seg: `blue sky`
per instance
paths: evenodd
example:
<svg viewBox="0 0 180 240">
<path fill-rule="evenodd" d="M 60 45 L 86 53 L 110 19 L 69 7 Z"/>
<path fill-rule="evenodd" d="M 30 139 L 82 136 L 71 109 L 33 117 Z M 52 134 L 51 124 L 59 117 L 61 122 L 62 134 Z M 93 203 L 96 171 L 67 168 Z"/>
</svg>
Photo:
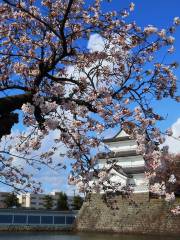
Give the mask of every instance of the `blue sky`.
<svg viewBox="0 0 180 240">
<path fill-rule="evenodd" d="M 149 25 L 149 24 L 154 25 L 160 28 L 166 28 L 172 24 L 174 17 L 180 16 L 180 0 L 135 0 L 135 11 L 125 20 L 130 22 L 135 20 L 139 26 L 143 27 Z M 180 103 L 175 103 L 177 102 L 167 99 L 160 102 L 154 104 L 154 108 L 161 114 L 167 117 L 165 121 L 161 122 L 159 126 L 163 130 L 164 130 L 172 126 L 177 120 L 180 116 Z M 39 175 L 39 180 L 43 180 L 43 187 L 46 192 L 52 191 L 54 189 L 58 190 L 63 190 L 71 194 L 73 193 L 72 189 L 68 186 L 65 177 L 66 173 L 61 172 L 58 176 L 54 173 L 47 171 Z M 103 7 L 103 11 L 114 10 L 120 10 L 124 8 L 128 7 L 131 1 L 127 0 L 112 0 L 111 4 L 104 0 Z M 176 41 L 174 45 L 176 50 L 174 54 L 169 57 L 169 60 L 174 60 L 180 63 L 180 26 L 175 34 Z M 179 90 L 179 96 L 180 94 L 180 67 L 176 72 L 178 80 Z M 175 125 L 174 129 L 180 129 L 180 121 Z"/>
<path fill-rule="evenodd" d="M 178 0 L 136 0 L 132 1 L 126 0 L 113 0 L 108 4 L 106 0 L 103 4 L 103 9 L 106 10 L 114 9 L 115 10 L 120 10 L 123 8 L 127 8 L 131 2 L 135 2 L 135 9 L 126 20 L 131 22 L 135 20 L 138 25 L 142 27 L 149 25 L 154 25 L 160 28 L 167 28 L 172 24 L 174 17 L 180 16 L 180 1 Z M 180 103 L 176 103 L 174 100 L 167 99 L 160 102 L 153 104 L 156 111 L 163 115 L 167 119 L 161 122 L 159 126 L 163 131 L 168 128 L 175 122 L 180 118 Z M 174 46 L 175 46 L 175 53 L 168 57 L 168 60 L 176 61 L 180 64 L 180 26 L 174 35 L 176 39 Z M 180 96 L 180 68 L 176 70 L 176 75 L 178 79 L 179 94 Z"/>
</svg>

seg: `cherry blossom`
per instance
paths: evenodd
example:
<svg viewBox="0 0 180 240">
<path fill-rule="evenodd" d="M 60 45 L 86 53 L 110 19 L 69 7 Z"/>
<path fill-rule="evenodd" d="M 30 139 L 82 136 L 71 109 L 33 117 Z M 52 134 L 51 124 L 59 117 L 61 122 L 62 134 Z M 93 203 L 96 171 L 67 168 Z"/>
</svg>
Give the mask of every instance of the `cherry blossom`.
<svg viewBox="0 0 180 240">
<path fill-rule="evenodd" d="M 135 5 L 132 1 L 130 4 L 130 11 L 134 11 Z"/>
<path fill-rule="evenodd" d="M 144 30 L 145 34 L 149 35 L 153 33 L 155 33 L 159 30 L 157 28 L 151 25 L 149 25 L 149 26 L 144 28 Z"/>
<path fill-rule="evenodd" d="M 58 136 L 54 140 L 54 144 L 61 143 L 68 149 L 66 157 L 74 161 L 72 165 L 72 175 L 69 179 L 69 183 L 77 183 L 83 191 L 92 189 L 87 182 L 92 182 L 94 177 L 99 178 L 98 183 L 92 185 L 99 190 L 106 187 L 110 192 L 110 184 L 103 185 L 102 177 L 103 173 L 99 173 L 96 165 L 103 138 L 104 131 L 117 127 L 122 129 L 138 142 L 138 153 L 143 155 L 147 166 L 146 173 L 154 179 L 158 178 L 157 184 L 152 187 L 153 192 L 161 188 L 164 195 L 172 192 L 169 185 L 174 184 L 172 178 L 173 172 L 166 174 L 165 171 L 170 164 L 170 160 L 167 160 L 168 153 L 158 146 L 164 142 L 164 137 L 156 125 L 164 119 L 151 107 L 151 98 L 157 101 L 166 98 L 171 98 L 179 102 L 179 97 L 177 93 L 177 80 L 174 72 L 178 65 L 167 58 L 157 59 L 157 55 L 165 55 L 174 51 L 173 45 L 175 41 L 174 33 L 179 23 L 179 18 L 175 17 L 172 25 L 167 29 L 149 25 L 143 29 L 133 21 L 126 20 L 135 6 L 132 2 L 128 8 L 121 11 L 102 11 L 101 6 L 101 0 L 96 0 L 87 4 L 87 1 L 79 0 L 60 1 L 44 0 L 40 2 L 34 0 L 18 1 L 3 0 L 0 7 L 0 91 L 6 93 L 0 100 L 0 122 L 4 127 L 0 132 L 0 137 L 10 135 L 12 126 L 19 121 L 18 114 L 15 110 L 20 110 L 23 114 L 23 124 L 31 130 L 27 133 L 20 133 L 14 147 L 20 156 L 28 157 L 31 153 L 40 149 L 43 139 L 52 131 L 58 131 Z M 13 158 L 12 149 L 7 144 L 1 155 L 2 169 L 7 169 L 2 176 L 4 183 L 11 174 L 13 180 L 20 181 L 16 176 L 18 169 L 14 172 L 10 167 L 12 161 L 8 154 Z M 53 146 L 52 151 L 43 152 L 40 157 L 40 163 L 47 164 L 51 163 L 53 153 L 55 154 L 57 147 Z M 100 40 L 102 46 L 88 47 L 88 43 L 94 34 Z M 33 164 L 33 160 L 28 159 L 26 164 Z M 11 96 L 5 96 L 10 89 Z M 113 186 L 114 190 L 122 186 Z M 168 194 L 166 199 L 170 199 Z"/>
<path fill-rule="evenodd" d="M 34 106 L 29 103 L 25 104 L 22 105 L 22 110 L 24 113 L 33 114 L 35 109 Z"/>
<path fill-rule="evenodd" d="M 171 201 L 175 200 L 175 196 L 173 192 L 172 193 L 168 194 L 170 193 L 166 193 L 165 198 L 165 199 L 167 202 L 171 202 Z"/>
<path fill-rule="evenodd" d="M 180 18 L 179 17 L 175 17 L 174 20 L 174 24 L 179 25 L 180 25 Z"/>
<path fill-rule="evenodd" d="M 168 182 L 173 183 L 173 184 L 176 183 L 176 178 L 174 174 L 171 174 L 170 178 L 169 178 Z"/>
<path fill-rule="evenodd" d="M 180 206 L 176 206 L 175 208 L 170 211 L 175 215 L 179 215 L 180 213 Z"/>
</svg>

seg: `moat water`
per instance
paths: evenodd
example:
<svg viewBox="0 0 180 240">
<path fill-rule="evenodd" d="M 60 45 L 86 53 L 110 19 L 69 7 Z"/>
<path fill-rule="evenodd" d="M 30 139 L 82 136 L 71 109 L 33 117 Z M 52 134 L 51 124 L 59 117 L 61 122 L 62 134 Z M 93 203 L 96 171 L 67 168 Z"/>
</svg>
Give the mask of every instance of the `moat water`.
<svg viewBox="0 0 180 240">
<path fill-rule="evenodd" d="M 93 233 L 79 233 L 75 234 L 63 233 L 18 233 L 7 232 L 9 233 L 0 233 L 0 239 L 5 240 L 180 240 L 180 236 L 161 236 L 151 235 L 153 236 L 147 235 L 127 235 L 121 234 Z"/>
</svg>

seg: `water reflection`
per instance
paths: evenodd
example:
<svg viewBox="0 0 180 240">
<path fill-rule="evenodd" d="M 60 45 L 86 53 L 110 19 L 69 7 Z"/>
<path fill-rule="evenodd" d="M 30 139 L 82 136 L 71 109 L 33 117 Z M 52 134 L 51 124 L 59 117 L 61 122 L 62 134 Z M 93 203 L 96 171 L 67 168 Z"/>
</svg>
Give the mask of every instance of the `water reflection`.
<svg viewBox="0 0 180 240">
<path fill-rule="evenodd" d="M 0 239 L 5 240 L 10 240 L 14 239 L 21 240 L 179 240 L 180 236 L 159 236 L 151 235 L 153 236 L 145 235 L 129 235 L 119 234 L 115 234 L 97 233 L 99 234 L 93 233 L 80 233 L 76 234 L 58 233 L 30 233 L 26 232 L 28 233 L 0 233 Z"/>
</svg>

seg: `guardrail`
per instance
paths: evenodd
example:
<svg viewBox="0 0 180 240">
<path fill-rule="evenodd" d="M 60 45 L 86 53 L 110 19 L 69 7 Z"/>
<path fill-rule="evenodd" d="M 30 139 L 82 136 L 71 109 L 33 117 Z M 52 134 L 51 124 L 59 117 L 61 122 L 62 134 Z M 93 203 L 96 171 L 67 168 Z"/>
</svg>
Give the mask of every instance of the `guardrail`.
<svg viewBox="0 0 180 240">
<path fill-rule="evenodd" d="M 71 212 L 51 211 L 43 210 L 45 211 L 33 210 L 12 209 L 0 209 L 0 225 L 45 225 L 68 226 L 73 225 L 75 219 L 77 214 L 77 212 Z"/>
</svg>

